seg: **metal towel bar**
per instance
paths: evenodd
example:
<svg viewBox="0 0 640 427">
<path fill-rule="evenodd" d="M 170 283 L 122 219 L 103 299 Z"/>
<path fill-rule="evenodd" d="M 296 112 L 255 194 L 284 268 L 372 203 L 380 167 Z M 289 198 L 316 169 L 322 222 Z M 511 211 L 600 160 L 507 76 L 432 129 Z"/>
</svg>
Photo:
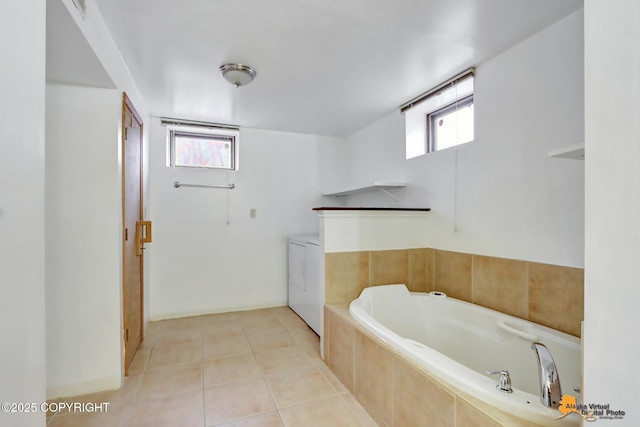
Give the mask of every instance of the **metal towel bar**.
<svg viewBox="0 0 640 427">
<path fill-rule="evenodd" d="M 177 181 L 173 183 L 173 187 L 178 188 L 182 186 L 189 187 L 211 188 L 215 188 L 228 189 L 230 190 L 235 188 L 235 186 L 233 183 L 226 185 L 209 185 L 191 184 L 181 183 Z"/>
</svg>

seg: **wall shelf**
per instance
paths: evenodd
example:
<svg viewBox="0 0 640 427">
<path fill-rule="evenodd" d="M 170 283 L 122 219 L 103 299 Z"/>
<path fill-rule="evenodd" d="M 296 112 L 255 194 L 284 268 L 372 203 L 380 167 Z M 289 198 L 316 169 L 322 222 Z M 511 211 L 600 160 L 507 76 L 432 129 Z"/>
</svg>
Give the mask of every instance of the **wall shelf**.
<svg viewBox="0 0 640 427">
<path fill-rule="evenodd" d="M 548 157 L 564 158 L 578 160 L 585 160 L 585 143 L 581 143 L 570 146 L 554 150 L 548 152 Z"/>
<path fill-rule="evenodd" d="M 401 189 L 407 186 L 407 182 L 394 182 L 374 181 L 373 185 L 355 188 L 337 192 L 327 193 L 323 193 L 322 196 L 331 197 L 343 206 L 347 205 L 342 197 L 376 191 L 381 191 L 397 202 L 400 202 L 400 198 L 396 195 L 394 195 L 392 191 Z"/>
</svg>

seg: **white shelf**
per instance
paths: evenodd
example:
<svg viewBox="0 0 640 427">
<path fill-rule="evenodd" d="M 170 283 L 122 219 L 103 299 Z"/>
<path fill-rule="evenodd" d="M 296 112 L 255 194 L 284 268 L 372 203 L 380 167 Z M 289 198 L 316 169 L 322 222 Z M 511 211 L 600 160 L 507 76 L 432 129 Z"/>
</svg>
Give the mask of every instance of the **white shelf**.
<svg viewBox="0 0 640 427">
<path fill-rule="evenodd" d="M 564 158 L 578 160 L 585 160 L 585 143 L 581 143 L 570 146 L 554 150 L 548 152 L 548 157 Z"/>
<path fill-rule="evenodd" d="M 374 181 L 373 185 L 361 187 L 335 192 L 321 194 L 324 196 L 330 197 L 337 201 L 344 206 L 345 204 L 341 197 L 342 197 L 376 191 L 380 191 L 386 194 L 395 201 L 400 202 L 399 198 L 392 194 L 391 190 L 395 190 L 403 188 L 407 186 L 407 182 L 396 182 Z"/>
</svg>

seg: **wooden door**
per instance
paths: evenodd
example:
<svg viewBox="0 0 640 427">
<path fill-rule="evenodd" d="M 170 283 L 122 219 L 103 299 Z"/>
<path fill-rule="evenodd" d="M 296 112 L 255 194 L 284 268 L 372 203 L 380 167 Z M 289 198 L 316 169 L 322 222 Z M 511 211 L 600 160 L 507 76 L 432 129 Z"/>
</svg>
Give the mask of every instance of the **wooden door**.
<svg viewBox="0 0 640 427">
<path fill-rule="evenodd" d="M 143 219 L 142 174 L 142 138 L 143 124 L 141 119 L 125 93 L 123 99 L 122 159 L 123 163 L 123 298 L 125 358 L 125 375 L 127 375 L 129 366 L 143 338 L 144 257 L 140 240 L 140 224 Z"/>
</svg>

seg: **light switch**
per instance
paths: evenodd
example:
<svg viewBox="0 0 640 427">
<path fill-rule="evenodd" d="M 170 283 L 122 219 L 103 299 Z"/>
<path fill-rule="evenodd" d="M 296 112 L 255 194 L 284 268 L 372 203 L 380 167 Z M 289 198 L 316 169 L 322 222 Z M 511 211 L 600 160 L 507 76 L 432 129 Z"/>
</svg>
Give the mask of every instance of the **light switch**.
<svg viewBox="0 0 640 427">
<path fill-rule="evenodd" d="M 254 208 L 250 208 L 249 215 L 249 217 L 255 219 L 256 217 L 256 209 Z"/>
</svg>

